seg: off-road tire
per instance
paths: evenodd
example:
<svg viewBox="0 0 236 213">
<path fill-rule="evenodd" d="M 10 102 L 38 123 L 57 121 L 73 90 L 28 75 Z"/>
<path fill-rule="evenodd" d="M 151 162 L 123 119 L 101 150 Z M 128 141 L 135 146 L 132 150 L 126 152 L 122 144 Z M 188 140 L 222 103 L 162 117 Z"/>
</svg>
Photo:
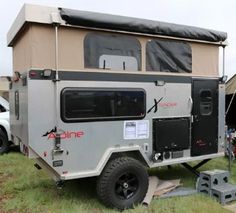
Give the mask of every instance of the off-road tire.
<svg viewBox="0 0 236 213">
<path fill-rule="evenodd" d="M 102 173 L 99 177 L 97 181 L 97 193 L 100 200 L 107 206 L 112 208 L 116 208 L 120 210 L 128 209 L 133 207 L 139 203 L 142 202 L 147 192 L 148 186 L 148 174 L 146 168 L 138 161 L 130 157 L 120 157 L 109 161 Z"/>
<path fill-rule="evenodd" d="M 9 142 L 6 134 L 0 129 L 0 155 L 6 153 L 9 149 Z"/>
</svg>

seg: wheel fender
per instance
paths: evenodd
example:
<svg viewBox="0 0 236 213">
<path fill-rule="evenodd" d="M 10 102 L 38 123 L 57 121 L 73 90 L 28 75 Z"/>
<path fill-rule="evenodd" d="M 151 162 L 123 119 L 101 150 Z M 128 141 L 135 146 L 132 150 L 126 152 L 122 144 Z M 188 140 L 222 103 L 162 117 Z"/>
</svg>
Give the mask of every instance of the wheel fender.
<svg viewBox="0 0 236 213">
<path fill-rule="evenodd" d="M 133 154 L 139 154 L 139 156 L 138 160 L 142 161 L 148 168 L 150 164 L 150 162 L 146 156 L 141 150 L 141 147 L 139 146 L 134 146 L 132 147 L 126 147 L 114 148 L 110 148 L 105 152 L 98 165 L 96 171 L 97 169 L 97 175 L 100 175 L 107 163 L 111 158 L 113 156 L 111 155 L 122 154 L 120 155 L 125 154 L 129 156 L 130 156 L 131 152 Z"/>
</svg>

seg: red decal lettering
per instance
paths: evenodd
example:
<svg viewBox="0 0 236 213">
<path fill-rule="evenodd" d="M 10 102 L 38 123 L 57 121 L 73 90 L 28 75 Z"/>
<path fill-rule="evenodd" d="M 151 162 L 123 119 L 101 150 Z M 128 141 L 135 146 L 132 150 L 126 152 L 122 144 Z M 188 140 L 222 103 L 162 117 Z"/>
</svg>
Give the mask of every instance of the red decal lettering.
<svg viewBox="0 0 236 213">
<path fill-rule="evenodd" d="M 53 133 L 51 133 L 48 135 L 48 139 L 55 139 L 55 134 Z"/>
<path fill-rule="evenodd" d="M 84 135 L 84 132 L 77 132 L 77 137 L 79 138 Z"/>
<path fill-rule="evenodd" d="M 175 102 L 166 102 L 162 103 L 157 104 L 161 107 L 176 107 L 177 105 L 177 103 Z"/>
<path fill-rule="evenodd" d="M 62 139 L 66 139 L 67 137 L 67 135 L 65 131 L 64 133 L 60 134 L 60 138 Z"/>
<path fill-rule="evenodd" d="M 84 132 L 82 131 L 76 131 L 78 132 L 74 131 L 70 132 L 71 131 L 66 131 L 62 133 L 61 132 L 60 137 L 61 139 L 65 139 L 76 138 L 81 138 L 84 134 Z M 48 136 L 48 140 L 51 139 L 55 139 L 55 133 L 50 133 Z"/>
<path fill-rule="evenodd" d="M 76 138 L 77 136 L 77 132 L 70 132 L 69 134 L 69 138 Z"/>
</svg>

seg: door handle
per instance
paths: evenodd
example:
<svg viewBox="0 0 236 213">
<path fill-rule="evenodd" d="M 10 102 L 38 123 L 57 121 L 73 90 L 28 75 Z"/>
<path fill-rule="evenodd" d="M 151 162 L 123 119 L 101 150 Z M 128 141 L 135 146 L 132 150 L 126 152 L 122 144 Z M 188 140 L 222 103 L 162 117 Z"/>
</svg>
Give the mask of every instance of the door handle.
<svg viewBox="0 0 236 213">
<path fill-rule="evenodd" d="M 188 100 L 189 109 L 190 109 L 189 113 L 191 114 L 193 107 L 193 101 L 191 95 Z"/>
</svg>

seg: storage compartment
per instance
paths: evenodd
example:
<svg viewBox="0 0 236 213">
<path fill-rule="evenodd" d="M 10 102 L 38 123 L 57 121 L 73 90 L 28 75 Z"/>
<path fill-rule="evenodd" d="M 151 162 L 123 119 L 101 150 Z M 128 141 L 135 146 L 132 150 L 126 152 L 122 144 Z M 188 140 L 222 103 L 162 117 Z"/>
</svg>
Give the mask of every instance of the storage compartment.
<svg viewBox="0 0 236 213">
<path fill-rule="evenodd" d="M 190 148 L 190 122 L 189 118 L 175 118 L 173 119 L 157 119 L 153 120 L 153 148 L 155 152 L 162 153 L 168 151 L 179 151 Z"/>
</svg>

